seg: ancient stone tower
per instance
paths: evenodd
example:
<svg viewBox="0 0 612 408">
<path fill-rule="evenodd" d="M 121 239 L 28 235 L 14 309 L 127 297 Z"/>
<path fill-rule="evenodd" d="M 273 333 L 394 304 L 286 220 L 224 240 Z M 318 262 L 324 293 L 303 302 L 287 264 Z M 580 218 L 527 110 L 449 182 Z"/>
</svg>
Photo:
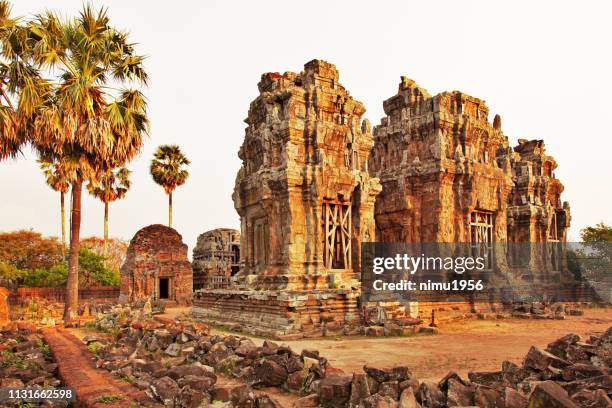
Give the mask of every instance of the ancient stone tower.
<svg viewBox="0 0 612 408">
<path fill-rule="evenodd" d="M 489 110 L 484 101 L 457 91 L 443 93 L 433 96 L 410 79 L 402 77 L 397 94 L 384 102 L 385 116 L 374 130 L 375 146 L 369 159 L 369 168 L 372 175 L 380 178 L 383 190 L 376 202 L 377 239 L 383 242 L 489 242 L 506 240 L 508 196 L 513 185 L 508 141 L 502 132 L 499 116 L 492 123 L 488 121 Z"/>
<path fill-rule="evenodd" d="M 360 321 L 358 305 L 361 242 L 374 240 L 374 201 L 381 188 L 378 180 L 369 176 L 367 169 L 368 158 L 373 142 L 369 123 L 362 118 L 365 109 L 362 103 L 354 99 L 340 83 L 337 69 L 326 61 L 314 60 L 306 64 L 302 73 L 268 73 L 263 75 L 258 86 L 260 94 L 250 105 L 244 142 L 238 153 L 243 163 L 237 177 L 233 196 L 235 207 L 241 218 L 241 270 L 227 289 L 203 289 L 195 292 L 193 313 L 203 318 L 233 324 L 244 330 L 279 337 L 358 332 Z"/>
<path fill-rule="evenodd" d="M 349 93 L 339 82 L 338 70 L 333 65 L 319 59 L 306 64 L 303 73 L 265 73 L 258 86 L 260 94 L 250 105 L 245 139 L 239 153 L 243 163 L 237 178 L 233 197 L 236 209 L 241 217 L 243 277 L 256 287 L 315 289 L 350 285 L 360 267 L 360 242 L 374 240 L 374 200 L 381 189 L 378 180 L 370 177 L 367 171 L 368 156 L 373 144 L 369 122 L 362 119 L 365 109 L 362 103 L 352 98 Z"/>
<path fill-rule="evenodd" d="M 519 139 L 519 145 L 514 148 L 515 153 L 512 165 L 514 176 L 515 186 L 511 193 L 509 201 L 509 217 L 508 240 L 515 242 L 564 242 L 567 238 L 567 230 L 570 224 L 570 211 L 568 202 L 562 202 L 560 197 L 564 189 L 563 185 L 555 176 L 556 162 L 553 157 L 546 155 L 544 143 L 542 140 L 531 140 Z"/>
</svg>

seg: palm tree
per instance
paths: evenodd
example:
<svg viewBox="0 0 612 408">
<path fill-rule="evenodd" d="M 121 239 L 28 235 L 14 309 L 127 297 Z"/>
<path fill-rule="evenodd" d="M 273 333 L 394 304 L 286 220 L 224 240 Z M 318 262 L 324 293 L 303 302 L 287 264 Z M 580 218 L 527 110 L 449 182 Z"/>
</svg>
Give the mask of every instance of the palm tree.
<svg viewBox="0 0 612 408">
<path fill-rule="evenodd" d="M 78 265 L 82 185 L 85 180 L 96 184 L 112 169 L 122 166 L 138 153 L 148 129 L 145 98 L 139 90 L 129 86 L 146 84 L 147 76 L 142 65 L 143 57 L 135 54 L 134 44 L 128 42 L 127 34 L 111 27 L 105 9 L 94 11 L 91 6 L 85 6 L 77 17 L 63 21 L 51 12 L 38 15 L 22 26 L 16 23 L 14 27 L 1 19 L 4 1 L 0 3 L 0 39 L 2 43 L 2 56 L 9 61 L 0 65 L 0 78 L 17 103 L 1 108 L 6 114 L 0 114 L 0 128 L 3 132 L 0 154 L 4 157 L 12 155 L 27 141 L 42 157 L 64 161 L 66 174 L 71 183 L 70 257 L 64 318 L 65 324 L 70 325 L 76 316 L 78 307 Z"/>
<path fill-rule="evenodd" d="M 176 187 L 183 185 L 187 179 L 189 175 L 188 171 L 180 167 L 190 165 L 190 162 L 177 145 L 160 145 L 154 153 L 154 158 L 151 163 L 150 168 L 150 173 L 154 181 L 163 187 L 169 198 L 169 222 L 168 220 L 169 227 L 172 227 L 172 195 Z"/>
<path fill-rule="evenodd" d="M 119 169 L 108 171 L 103 177 L 99 185 L 90 182 L 87 186 L 88 191 L 94 196 L 99 199 L 104 203 L 104 237 L 103 254 L 106 258 L 107 253 L 108 237 L 108 223 L 109 203 L 123 198 L 129 189 L 131 185 L 129 178 L 130 172 L 127 168 L 123 167 Z"/>
<path fill-rule="evenodd" d="M 0 160 L 17 157 L 27 140 L 27 128 L 31 124 L 34 107 L 49 89 L 49 84 L 41 77 L 38 69 L 33 64 L 28 51 L 29 30 L 25 25 L 21 24 L 22 18 L 11 16 L 12 7 L 8 1 L 0 0 Z"/>
<path fill-rule="evenodd" d="M 63 250 L 65 251 L 66 243 L 65 214 L 65 194 L 70 190 L 70 181 L 67 177 L 64 167 L 59 161 L 51 161 L 40 159 L 38 161 L 45 177 L 47 184 L 55 191 L 60 192 L 61 225 L 62 243 Z"/>
</svg>

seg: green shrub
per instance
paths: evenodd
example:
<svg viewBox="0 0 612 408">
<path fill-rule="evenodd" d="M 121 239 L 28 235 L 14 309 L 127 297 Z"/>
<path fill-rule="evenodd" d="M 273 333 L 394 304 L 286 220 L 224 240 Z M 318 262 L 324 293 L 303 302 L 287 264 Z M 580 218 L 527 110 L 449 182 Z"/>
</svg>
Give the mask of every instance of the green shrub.
<svg viewBox="0 0 612 408">
<path fill-rule="evenodd" d="M 66 285 L 68 270 L 68 266 L 67 261 L 62 261 L 49 268 L 39 268 L 31 270 L 21 270 L 11 264 L 0 262 L 0 284 L 11 287 L 17 286 L 32 287 L 62 287 Z M 79 281 L 82 287 L 104 285 L 119 285 L 119 273 L 110 269 L 105 266 L 105 258 L 95 253 L 91 250 L 85 247 L 81 247 L 79 253 Z"/>
<path fill-rule="evenodd" d="M 122 400 L 122 397 L 117 395 L 105 395 L 98 397 L 96 400 L 96 402 L 104 404 L 110 403 L 116 401 Z"/>
</svg>

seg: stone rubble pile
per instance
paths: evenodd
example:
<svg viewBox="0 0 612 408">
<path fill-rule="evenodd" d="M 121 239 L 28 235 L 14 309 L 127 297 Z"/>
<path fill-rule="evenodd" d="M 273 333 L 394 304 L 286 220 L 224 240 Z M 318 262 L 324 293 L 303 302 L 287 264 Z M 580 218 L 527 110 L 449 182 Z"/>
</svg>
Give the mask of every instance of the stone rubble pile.
<svg viewBox="0 0 612 408">
<path fill-rule="evenodd" d="M 513 310 L 511 316 L 515 318 L 530 319 L 544 319 L 565 320 L 566 315 L 575 316 L 583 315 L 584 311 L 577 305 L 566 305 L 565 303 L 557 302 L 550 304 L 543 302 L 518 302 L 513 305 Z"/>
<path fill-rule="evenodd" d="M 452 371 L 439 382 L 419 382 L 407 367 L 396 367 L 384 369 L 365 366 L 363 373 L 327 375 L 308 390 L 314 393 L 299 400 L 296 406 L 302 407 L 417 408 L 469 407 L 502 408 L 525 408 L 529 407 L 562 408 L 612 408 L 612 326 L 600 336 L 592 336 L 584 343 L 577 334 L 569 334 L 549 344 L 545 350 L 534 346 L 529 350 L 521 367 L 508 361 L 503 363 L 500 372 L 470 372 L 467 380 Z"/>
<path fill-rule="evenodd" d="M 363 372 L 349 375 L 334 367 L 316 350 L 305 349 L 300 353 L 293 352 L 290 347 L 266 341 L 259 347 L 250 339 L 233 335 L 210 335 L 204 324 L 138 319 L 116 319 L 114 333 L 116 340 L 97 349 L 97 364 L 144 389 L 168 407 L 194 407 L 221 404 L 226 407 L 281 407 L 272 397 L 256 392 L 257 388 L 271 387 L 300 396 L 294 407 L 425 408 L 462 407 L 519 408 L 533 407 L 592 408 L 610 407 L 612 390 L 612 327 L 602 334 L 583 341 L 576 334 L 569 334 L 553 342 L 545 349 L 531 347 L 521 367 L 506 360 L 498 372 L 470 372 L 466 380 L 452 371 L 439 382 L 418 381 L 408 367 L 381 368 L 365 366 Z M 100 341 L 86 338 L 89 342 Z"/>
<path fill-rule="evenodd" d="M 394 313 L 386 311 L 385 307 L 377 306 L 370 306 L 365 308 L 363 334 L 369 336 L 379 337 L 382 336 L 408 336 L 420 332 L 428 330 L 428 328 L 422 326 L 423 320 L 419 318 L 413 318 L 409 317 L 404 313 Z"/>
<path fill-rule="evenodd" d="M 88 336 L 83 339 L 97 356 L 97 366 L 108 370 L 117 376 L 133 384 L 169 407 L 198 407 L 203 406 L 268 408 L 281 407 L 274 399 L 260 392 L 255 392 L 252 386 L 259 385 L 280 386 L 288 377 L 279 366 L 290 350 L 269 343 L 259 348 L 250 340 L 243 337 L 210 335 L 207 325 L 199 323 L 184 323 L 172 320 L 152 320 L 126 314 L 128 308 L 115 308 L 112 314 L 101 316 L 96 323 L 97 327 L 109 332 L 114 336 L 113 341 L 107 342 L 95 336 Z M 239 379 L 221 384 L 217 378 L 220 373 L 227 377 Z M 299 369 L 303 369 L 303 361 L 293 355 L 292 361 Z"/>
<path fill-rule="evenodd" d="M 61 383 L 57 375 L 57 366 L 54 362 L 50 352 L 41 334 L 37 333 L 34 326 L 19 325 L 22 327 L 9 330 L 5 330 L 0 333 L 0 388 L 26 388 L 35 390 L 52 387 L 59 387 Z M 25 406 L 18 403 L 7 403 L 1 406 Z M 46 402 L 40 406 L 52 407 L 53 403 Z M 34 402 L 27 406 L 38 406 Z"/>
</svg>

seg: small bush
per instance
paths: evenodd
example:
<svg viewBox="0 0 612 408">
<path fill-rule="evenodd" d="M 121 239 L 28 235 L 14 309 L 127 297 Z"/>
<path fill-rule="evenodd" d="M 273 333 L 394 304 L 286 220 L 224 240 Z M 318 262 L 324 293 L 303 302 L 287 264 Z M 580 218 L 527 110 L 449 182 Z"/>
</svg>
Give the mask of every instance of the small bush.
<svg viewBox="0 0 612 408">
<path fill-rule="evenodd" d="M 92 353 L 97 356 L 103 348 L 104 347 L 101 343 L 97 342 L 91 342 L 87 347 L 88 350 Z"/>
<path fill-rule="evenodd" d="M 116 401 L 122 400 L 122 397 L 117 395 L 105 395 L 98 397 L 96 400 L 96 402 L 104 404 L 110 403 Z"/>
</svg>

